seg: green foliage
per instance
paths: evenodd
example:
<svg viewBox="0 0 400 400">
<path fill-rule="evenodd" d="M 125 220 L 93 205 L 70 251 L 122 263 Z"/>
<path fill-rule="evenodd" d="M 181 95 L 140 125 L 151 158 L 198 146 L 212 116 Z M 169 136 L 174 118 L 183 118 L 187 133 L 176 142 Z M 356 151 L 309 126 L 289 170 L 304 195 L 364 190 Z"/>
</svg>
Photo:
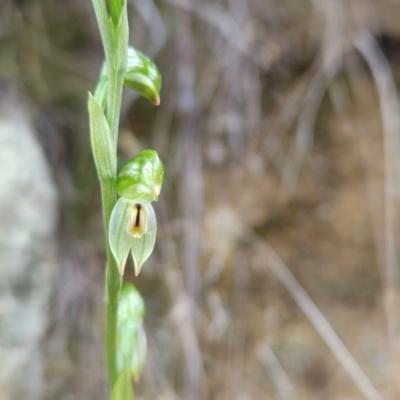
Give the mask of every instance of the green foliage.
<svg viewBox="0 0 400 400">
<path fill-rule="evenodd" d="M 108 81 L 105 64 L 103 65 L 102 72 L 99 79 L 95 90 L 95 94 L 94 96 L 96 100 L 103 110 L 106 110 L 107 104 Z"/>
<path fill-rule="evenodd" d="M 113 150 L 113 144 L 112 144 L 110 127 L 103 110 L 92 95 L 89 93 L 88 107 L 89 111 L 91 142 L 93 154 L 98 174 L 100 181 L 104 181 L 108 179 L 115 179 L 116 175 L 117 158 L 115 153 Z"/>
<path fill-rule="evenodd" d="M 137 381 L 144 362 L 147 346 L 142 321 L 144 313 L 144 304 L 139 294 L 132 285 L 125 286 L 121 294 L 122 278 L 128 254 L 131 250 L 137 275 L 152 252 L 155 244 L 157 226 L 155 212 L 150 202 L 158 199 L 163 179 L 163 167 L 156 152 L 152 150 L 143 151 L 122 169 L 118 183 L 120 198 L 117 202 L 117 156 L 116 152 L 122 94 L 124 83 L 155 104 L 159 104 L 159 92 L 161 85 L 161 77 L 155 64 L 139 51 L 128 47 L 129 31 L 126 0 L 109 0 L 110 16 L 104 0 L 92 0 L 104 47 L 105 59 L 96 89 L 94 98 L 89 92 L 88 106 L 90 121 L 90 132 L 93 156 L 101 185 L 104 225 L 106 230 L 107 244 L 106 289 L 107 319 L 107 361 L 112 400 L 133 400 L 131 376 Z"/>
<path fill-rule="evenodd" d="M 99 28 L 104 49 L 106 57 L 106 60 L 109 60 L 112 53 L 113 45 L 112 40 L 112 36 L 110 35 L 111 29 L 111 24 L 109 19 L 107 10 L 106 5 L 104 0 L 92 0 L 96 16 L 97 21 Z"/>
<path fill-rule="evenodd" d="M 126 2 L 123 0 L 109 0 L 109 6 L 112 19 L 115 25 L 118 23 L 122 10 Z"/>
<path fill-rule="evenodd" d="M 128 368 L 120 373 L 116 382 L 113 389 L 112 393 L 111 400 L 133 400 L 134 398 L 131 379 L 131 373 Z"/>
</svg>

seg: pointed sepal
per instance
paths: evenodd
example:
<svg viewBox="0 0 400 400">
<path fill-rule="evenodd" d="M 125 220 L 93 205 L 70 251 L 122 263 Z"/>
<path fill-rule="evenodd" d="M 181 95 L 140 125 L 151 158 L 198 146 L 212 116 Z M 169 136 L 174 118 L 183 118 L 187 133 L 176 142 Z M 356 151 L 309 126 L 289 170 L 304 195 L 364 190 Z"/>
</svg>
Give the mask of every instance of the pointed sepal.
<svg viewBox="0 0 400 400">
<path fill-rule="evenodd" d="M 123 275 L 128 254 L 135 239 L 127 230 L 131 210 L 133 205 L 132 202 L 121 197 L 116 203 L 113 209 L 110 220 L 109 231 L 109 242 L 113 255 L 117 262 L 118 269 L 120 274 Z"/>
<path fill-rule="evenodd" d="M 144 263 L 149 257 L 154 249 L 156 238 L 157 224 L 155 212 L 151 204 L 148 203 L 143 205 L 143 207 L 147 215 L 146 216 L 147 224 L 146 228 L 146 232 L 139 237 L 134 239 L 131 246 L 131 251 L 134 263 L 135 275 L 138 276 Z"/>
</svg>

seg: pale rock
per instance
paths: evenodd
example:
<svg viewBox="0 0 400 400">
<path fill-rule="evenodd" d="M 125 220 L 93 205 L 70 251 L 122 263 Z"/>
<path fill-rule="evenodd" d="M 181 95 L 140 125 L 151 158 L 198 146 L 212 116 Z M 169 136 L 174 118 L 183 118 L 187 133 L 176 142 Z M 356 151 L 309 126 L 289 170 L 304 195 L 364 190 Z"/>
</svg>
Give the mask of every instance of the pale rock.
<svg viewBox="0 0 400 400">
<path fill-rule="evenodd" d="M 40 343 L 47 326 L 49 312 L 48 307 L 51 289 L 53 272 L 56 264 L 56 246 L 55 231 L 57 220 L 57 196 L 44 155 L 36 138 L 27 113 L 15 96 L 8 93 L 1 93 L 3 100 L 0 104 L 0 400 L 42 399 L 44 387 Z"/>
</svg>

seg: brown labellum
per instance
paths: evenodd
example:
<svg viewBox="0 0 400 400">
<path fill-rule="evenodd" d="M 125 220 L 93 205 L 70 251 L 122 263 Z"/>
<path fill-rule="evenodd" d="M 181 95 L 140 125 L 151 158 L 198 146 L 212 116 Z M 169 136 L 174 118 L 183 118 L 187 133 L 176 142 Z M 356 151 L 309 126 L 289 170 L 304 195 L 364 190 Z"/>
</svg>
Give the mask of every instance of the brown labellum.
<svg viewBox="0 0 400 400">
<path fill-rule="evenodd" d="M 135 238 L 139 238 L 146 232 L 147 228 L 147 213 L 145 208 L 140 204 L 136 204 L 131 207 L 129 214 L 129 218 L 127 228 L 128 232 Z"/>
</svg>

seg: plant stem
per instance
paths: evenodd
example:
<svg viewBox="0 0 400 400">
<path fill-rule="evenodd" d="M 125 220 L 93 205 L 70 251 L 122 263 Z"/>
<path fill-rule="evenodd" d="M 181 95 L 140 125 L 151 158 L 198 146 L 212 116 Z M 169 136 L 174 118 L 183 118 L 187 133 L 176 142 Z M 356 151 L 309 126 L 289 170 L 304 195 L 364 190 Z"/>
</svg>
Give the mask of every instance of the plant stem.
<svg viewBox="0 0 400 400">
<path fill-rule="evenodd" d="M 108 182 L 103 182 L 102 187 L 103 212 L 104 224 L 107 237 L 107 261 L 105 278 L 106 280 L 106 297 L 107 301 L 106 308 L 106 334 L 107 360 L 109 379 L 109 383 L 111 391 L 114 386 L 118 376 L 117 355 L 117 339 L 118 305 L 122 283 L 122 278 L 119 274 L 115 259 L 112 254 L 108 239 L 108 234 L 110 217 L 117 198 L 116 185 L 116 179 Z M 117 151 L 117 144 L 119 125 L 122 96 L 126 66 L 126 61 L 128 42 L 127 12 L 126 3 L 122 10 L 124 14 L 121 18 L 125 24 L 125 29 L 122 29 L 117 36 L 113 35 L 114 39 L 120 41 L 120 43 L 114 43 L 114 53 L 120 52 L 120 54 L 113 54 L 113 60 L 107 60 L 108 75 L 109 83 L 106 116 L 110 126 L 115 152 Z M 122 52 L 117 49 L 122 49 Z"/>
<path fill-rule="evenodd" d="M 109 17 L 105 0 L 92 0 L 102 39 L 106 61 L 108 84 L 107 103 L 105 114 L 110 127 L 113 146 L 112 151 L 117 151 L 117 144 L 122 96 L 126 67 L 129 31 L 127 13 L 127 0 L 112 0 L 109 4 L 111 8 L 112 19 Z M 107 260 L 105 278 L 106 300 L 106 347 L 110 391 L 111 393 L 118 377 L 117 353 L 118 323 L 118 305 L 122 284 L 122 280 L 109 244 L 109 226 L 111 214 L 117 198 L 116 183 L 117 170 L 114 177 L 101 180 L 101 189 L 103 213 L 107 250 Z"/>
<path fill-rule="evenodd" d="M 106 117 L 109 122 L 112 134 L 113 141 L 116 152 L 117 145 L 119 124 L 121 104 L 125 71 L 125 67 L 123 70 L 116 70 L 112 69 L 109 73 L 109 84 L 108 105 L 106 113 Z"/>
<path fill-rule="evenodd" d="M 103 217 L 107 241 L 107 260 L 105 277 L 106 295 L 106 345 L 107 361 L 110 389 L 112 389 L 118 377 L 117 356 L 117 328 L 118 304 L 122 283 L 122 278 L 119 273 L 116 263 L 108 243 L 108 235 L 110 216 L 116 200 L 116 187 L 114 179 L 107 181 L 103 181 L 101 185 L 103 212 Z"/>
</svg>

